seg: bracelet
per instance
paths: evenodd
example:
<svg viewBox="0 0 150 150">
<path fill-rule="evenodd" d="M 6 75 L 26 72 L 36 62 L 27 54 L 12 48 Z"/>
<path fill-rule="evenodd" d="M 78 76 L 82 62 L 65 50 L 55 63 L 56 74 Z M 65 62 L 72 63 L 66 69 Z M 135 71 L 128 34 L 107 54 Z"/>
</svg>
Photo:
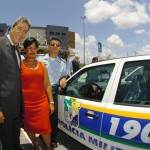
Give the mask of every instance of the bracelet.
<svg viewBox="0 0 150 150">
<path fill-rule="evenodd" d="M 55 103 L 53 102 L 48 102 L 53 104 Z"/>
</svg>

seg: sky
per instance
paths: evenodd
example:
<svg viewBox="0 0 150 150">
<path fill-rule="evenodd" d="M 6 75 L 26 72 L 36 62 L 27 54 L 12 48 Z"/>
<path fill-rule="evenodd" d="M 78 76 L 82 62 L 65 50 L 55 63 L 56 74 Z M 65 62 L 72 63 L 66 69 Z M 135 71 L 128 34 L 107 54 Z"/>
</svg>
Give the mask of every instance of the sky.
<svg viewBox="0 0 150 150">
<path fill-rule="evenodd" d="M 145 54 L 150 54 L 150 0 L 1 0 L 0 9 L 0 23 L 5 23 L 10 26 L 19 16 L 24 16 L 30 19 L 32 26 L 45 27 L 48 25 L 64 26 L 69 28 L 69 31 L 75 32 L 75 47 L 74 51 L 79 55 L 82 63 L 84 60 L 84 26 L 85 28 L 85 64 L 91 63 L 92 57 L 98 56 L 105 59 L 110 56 L 114 58 L 130 56 Z M 102 53 L 98 53 L 98 42 L 102 43 Z M 86 16 L 87 19 L 84 20 L 80 17 Z"/>
</svg>

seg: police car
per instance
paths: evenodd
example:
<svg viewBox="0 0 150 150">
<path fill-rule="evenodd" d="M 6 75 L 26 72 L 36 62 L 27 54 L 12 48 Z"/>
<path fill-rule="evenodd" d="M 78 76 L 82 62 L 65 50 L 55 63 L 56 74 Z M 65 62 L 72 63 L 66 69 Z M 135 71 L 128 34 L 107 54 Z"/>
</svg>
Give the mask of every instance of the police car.
<svg viewBox="0 0 150 150">
<path fill-rule="evenodd" d="M 59 108 L 58 113 L 59 117 L 58 121 L 60 129 L 73 138 L 81 143 L 94 150 L 141 150 L 150 149 L 150 54 L 145 56 L 137 56 L 133 57 L 121 58 L 90 64 L 82 68 L 68 80 L 67 86 L 58 96 Z"/>
</svg>

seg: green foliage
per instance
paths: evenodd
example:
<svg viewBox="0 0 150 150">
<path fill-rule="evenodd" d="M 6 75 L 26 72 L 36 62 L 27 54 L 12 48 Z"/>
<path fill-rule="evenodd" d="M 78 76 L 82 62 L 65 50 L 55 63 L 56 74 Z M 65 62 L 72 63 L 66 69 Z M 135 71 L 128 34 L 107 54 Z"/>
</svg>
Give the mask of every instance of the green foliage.
<svg viewBox="0 0 150 150">
<path fill-rule="evenodd" d="M 80 63 L 79 66 L 80 64 L 80 68 L 81 68 L 86 65 Z"/>
</svg>

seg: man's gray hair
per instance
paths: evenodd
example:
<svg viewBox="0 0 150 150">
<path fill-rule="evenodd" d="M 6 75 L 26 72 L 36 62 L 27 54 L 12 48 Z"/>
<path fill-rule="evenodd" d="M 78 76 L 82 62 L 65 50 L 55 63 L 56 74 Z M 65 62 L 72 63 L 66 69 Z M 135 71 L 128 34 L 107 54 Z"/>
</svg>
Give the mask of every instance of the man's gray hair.
<svg viewBox="0 0 150 150">
<path fill-rule="evenodd" d="M 12 27 L 14 27 L 20 22 L 24 22 L 28 24 L 30 30 L 31 24 L 30 20 L 23 16 L 20 16 L 20 17 L 16 19 L 14 23 L 13 22 Z"/>
</svg>

